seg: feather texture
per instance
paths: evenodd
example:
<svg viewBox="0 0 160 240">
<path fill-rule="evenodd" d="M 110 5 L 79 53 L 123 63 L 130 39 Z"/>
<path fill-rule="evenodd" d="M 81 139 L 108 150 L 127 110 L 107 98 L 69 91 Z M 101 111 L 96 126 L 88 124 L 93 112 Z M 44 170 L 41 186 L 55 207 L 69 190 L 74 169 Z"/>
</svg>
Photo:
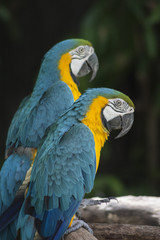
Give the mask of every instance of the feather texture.
<svg viewBox="0 0 160 240">
<path fill-rule="evenodd" d="M 48 129 L 39 147 L 32 170 L 29 189 L 18 221 L 18 228 L 20 229 L 26 226 L 21 226 L 21 217 L 24 214 L 28 214 L 34 217 L 36 227 L 40 235 L 48 240 L 60 240 L 67 228 L 71 220 L 83 198 L 84 194 L 92 189 L 99 159 L 100 151 L 107 137 L 107 131 L 104 130 L 101 117 L 102 110 L 108 103 L 108 99 L 120 97 L 127 100 L 132 107 L 133 104 L 130 99 L 125 95 L 117 91 L 110 89 L 100 88 L 86 91 L 66 112 L 52 125 Z M 96 148 L 95 140 L 101 143 L 99 148 Z M 23 238 L 23 232 L 21 232 L 22 240 Z M 93 129 L 89 129 L 91 125 Z M 99 150 L 99 154 L 95 153 Z"/>
<path fill-rule="evenodd" d="M 6 152 L 7 158 L 0 173 L 0 213 L 2 214 L 12 202 L 19 187 L 22 183 L 28 170 L 32 163 L 34 156 L 29 159 L 27 155 L 19 153 L 17 149 L 21 148 L 37 148 L 46 130 L 51 124 L 57 120 L 59 116 L 67 110 L 74 102 L 74 98 L 72 90 L 67 83 L 68 79 L 62 79 L 62 72 L 59 67 L 59 63 L 63 55 L 67 53 L 80 45 L 91 45 L 89 42 L 81 39 L 69 39 L 71 40 L 66 40 L 57 44 L 48 51 L 44 57 L 32 94 L 25 98 L 20 105 L 11 123 L 8 133 L 6 145 Z M 71 84 L 74 83 L 74 94 L 77 90 L 77 96 L 80 95 L 78 88 L 74 82 L 70 70 L 70 62 L 64 62 L 63 66 L 65 66 L 65 78 L 68 77 Z M 12 238 L 2 238 L 0 232 L 0 239 L 6 240 Z M 10 232 L 9 226 L 7 231 Z"/>
<path fill-rule="evenodd" d="M 56 127 L 55 133 L 49 134 L 52 142 L 45 141 L 42 149 L 45 148 L 45 143 L 48 148 L 44 159 L 44 153 L 42 154 L 43 150 L 38 152 L 32 172 L 31 181 L 25 205 L 25 213 L 29 213 L 36 218 L 36 226 L 40 234 L 44 237 L 48 237 L 56 233 L 62 236 L 64 233 L 79 205 L 85 193 L 91 190 L 93 187 L 96 169 L 96 164 L 93 135 L 87 127 L 78 121 L 74 126 L 71 122 L 68 132 L 65 131 L 63 135 L 54 137 L 59 131 Z M 21 227 L 21 216 L 19 219 L 19 227 Z M 68 117 L 65 124 L 68 125 Z M 83 142 L 79 140 L 83 138 Z"/>
</svg>

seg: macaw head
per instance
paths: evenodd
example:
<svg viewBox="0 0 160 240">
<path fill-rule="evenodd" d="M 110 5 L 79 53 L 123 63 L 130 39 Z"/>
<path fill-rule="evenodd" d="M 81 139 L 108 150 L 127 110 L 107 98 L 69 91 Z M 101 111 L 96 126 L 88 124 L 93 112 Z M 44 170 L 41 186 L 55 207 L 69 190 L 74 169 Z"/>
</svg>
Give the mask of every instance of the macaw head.
<svg viewBox="0 0 160 240">
<path fill-rule="evenodd" d="M 55 82 L 59 81 L 63 81 L 68 85 L 72 92 L 75 101 L 81 95 L 78 89 L 79 81 L 78 83 L 77 77 L 82 77 L 86 75 L 92 71 L 91 81 L 95 78 L 99 66 L 98 59 L 90 42 L 82 39 L 69 39 L 58 43 L 51 48 L 44 56 L 34 90 L 35 94 L 41 94 L 51 87 Z"/>
<path fill-rule="evenodd" d="M 92 71 L 92 75 L 91 80 L 93 80 L 98 70 L 99 65 L 97 56 L 95 53 L 94 49 L 89 41 L 81 39 L 69 39 L 58 43 L 54 46 L 45 54 L 43 62 L 43 69 L 46 68 L 48 73 L 49 71 L 51 76 L 52 72 L 53 72 L 55 76 L 55 69 L 60 70 L 60 73 L 61 77 L 65 74 L 66 76 L 66 72 L 70 73 L 72 75 L 74 82 L 76 77 L 81 77 L 86 75 Z"/>
<path fill-rule="evenodd" d="M 102 109 L 101 114 L 102 122 L 105 129 L 109 132 L 109 136 L 116 138 L 119 138 L 125 135 L 131 128 L 133 124 L 134 118 L 134 106 L 131 100 L 127 101 L 128 99 L 121 96 L 114 98 L 109 98 L 108 101 L 107 105 Z"/>
<path fill-rule="evenodd" d="M 71 59 L 70 68 L 73 75 L 77 77 L 82 77 L 86 75 L 91 72 L 92 72 L 92 75 L 90 81 L 92 81 L 95 77 L 99 67 L 98 59 L 93 47 L 91 45 L 89 42 L 84 40 L 79 39 L 75 41 L 78 43 L 78 46 L 73 48 L 69 53 L 71 55 Z"/>
<path fill-rule="evenodd" d="M 133 103 L 129 97 L 122 93 L 112 89 L 104 88 L 98 88 L 96 89 L 91 89 L 87 90 L 85 94 L 82 95 L 78 101 L 86 102 L 86 107 L 83 102 L 83 106 L 85 107 L 85 117 L 83 117 L 82 122 L 84 123 L 97 135 L 98 132 L 103 135 L 106 140 L 110 136 L 115 138 L 119 138 L 126 134 L 131 128 L 133 124 L 134 118 L 134 110 L 135 108 Z"/>
</svg>

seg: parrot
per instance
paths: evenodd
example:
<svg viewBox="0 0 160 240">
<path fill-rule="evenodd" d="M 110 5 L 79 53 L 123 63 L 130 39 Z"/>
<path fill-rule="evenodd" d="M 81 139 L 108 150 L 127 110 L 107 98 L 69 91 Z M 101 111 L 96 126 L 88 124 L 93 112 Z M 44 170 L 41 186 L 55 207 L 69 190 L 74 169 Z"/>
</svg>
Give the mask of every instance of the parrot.
<svg viewBox="0 0 160 240">
<path fill-rule="evenodd" d="M 89 41 L 81 39 L 69 39 L 58 43 L 49 50 L 44 56 L 36 82 L 34 87 L 32 93 L 23 100 L 14 116 L 9 129 L 6 144 L 6 159 L 0 172 L 0 214 L 2 214 L 11 204 L 15 197 L 17 191 L 25 179 L 27 171 L 32 165 L 40 142 L 47 128 L 58 119 L 58 117 L 66 111 L 81 94 L 78 88 L 79 83 L 77 78 L 82 77 L 92 72 L 91 81 L 95 78 L 99 65 L 97 56 L 92 45 Z M 15 223 L 14 226 L 8 226 L 8 230 L 5 230 L 0 233 L 0 239 L 4 240 L 15 239 L 13 227 L 15 230 Z"/>
<path fill-rule="evenodd" d="M 70 225 L 74 222 L 73 218 L 85 194 L 91 191 L 93 187 L 96 174 L 99 164 L 101 150 L 105 143 L 110 137 L 119 138 L 125 135 L 131 128 L 133 124 L 135 107 L 132 101 L 127 95 L 115 90 L 107 88 L 95 88 L 89 89 L 76 100 L 73 104 L 65 113 L 61 115 L 59 119 L 48 128 L 37 150 L 37 154 L 35 158 L 31 174 L 29 186 L 21 209 L 19 215 L 17 227 L 19 239 L 34 239 L 34 234 L 31 234 L 32 230 L 31 226 L 24 221 L 28 215 L 39 234 L 44 240 L 60 240 L 63 236 Z M 28 233 L 33 237 L 27 238 Z M 16 203 L 21 199 L 17 198 Z"/>
</svg>

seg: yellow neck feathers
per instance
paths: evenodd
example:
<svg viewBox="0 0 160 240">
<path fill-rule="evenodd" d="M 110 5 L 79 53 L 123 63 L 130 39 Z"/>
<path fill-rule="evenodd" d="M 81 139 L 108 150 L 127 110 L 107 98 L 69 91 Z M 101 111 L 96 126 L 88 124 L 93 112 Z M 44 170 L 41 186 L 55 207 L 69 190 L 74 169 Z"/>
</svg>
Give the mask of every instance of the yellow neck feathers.
<svg viewBox="0 0 160 240">
<path fill-rule="evenodd" d="M 62 55 L 61 59 L 60 59 L 58 67 L 60 71 L 61 81 L 63 81 L 68 85 L 72 92 L 74 99 L 75 102 L 80 96 L 82 94 L 80 93 L 76 84 L 73 80 L 70 73 L 70 69 L 69 66 L 71 62 L 71 55 L 69 53 L 65 53 L 67 54 Z"/>
<path fill-rule="evenodd" d="M 105 98 L 101 96 L 100 96 L 93 100 L 93 101 L 85 117 L 82 121 L 85 125 L 89 127 L 89 128 L 93 134 L 95 143 L 96 159 L 96 171 L 97 171 L 99 164 L 101 148 L 103 147 L 105 142 L 108 138 L 108 132 L 105 131 L 102 123 L 101 116 L 101 112 L 102 108 L 106 106 L 108 102 L 109 101 Z"/>
</svg>

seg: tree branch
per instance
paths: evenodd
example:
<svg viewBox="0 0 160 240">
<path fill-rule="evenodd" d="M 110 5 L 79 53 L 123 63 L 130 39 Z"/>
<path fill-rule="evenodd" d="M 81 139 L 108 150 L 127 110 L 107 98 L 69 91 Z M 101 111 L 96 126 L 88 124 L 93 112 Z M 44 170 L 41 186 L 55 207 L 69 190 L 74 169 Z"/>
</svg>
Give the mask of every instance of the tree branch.
<svg viewBox="0 0 160 240">
<path fill-rule="evenodd" d="M 66 236 L 64 240 L 96 240 L 94 239 L 103 240 L 109 240 L 113 239 L 120 240 L 160 240 L 160 198 L 156 197 L 143 197 L 125 196 L 117 198 L 118 202 L 114 200 L 107 204 L 103 203 L 100 205 L 93 206 L 91 207 L 87 207 L 81 210 L 81 218 L 87 222 L 94 231 L 94 237 L 84 229 L 82 228 Z"/>
</svg>

